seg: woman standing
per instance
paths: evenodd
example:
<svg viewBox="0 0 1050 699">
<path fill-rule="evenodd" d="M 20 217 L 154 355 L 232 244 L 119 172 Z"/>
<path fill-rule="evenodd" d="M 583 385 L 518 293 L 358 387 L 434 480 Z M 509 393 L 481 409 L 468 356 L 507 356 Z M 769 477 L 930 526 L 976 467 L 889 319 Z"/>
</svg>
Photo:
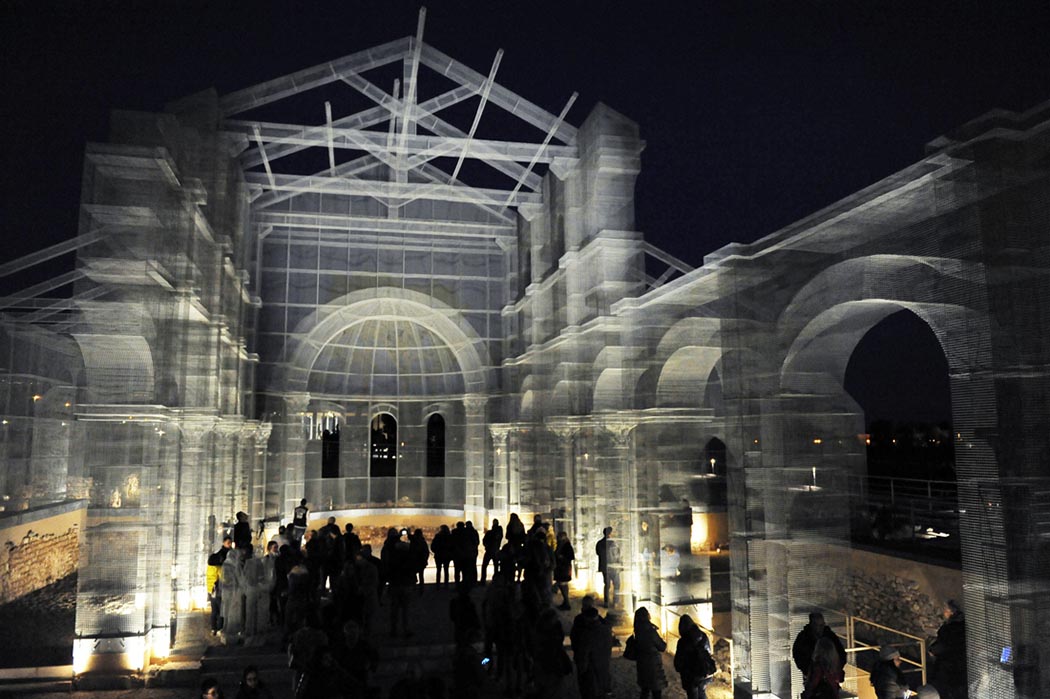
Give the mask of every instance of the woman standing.
<svg viewBox="0 0 1050 699">
<path fill-rule="evenodd" d="M 565 610 L 570 610 L 569 595 L 569 582 L 572 578 L 574 558 L 574 550 L 565 531 L 560 531 L 558 535 L 555 556 L 554 578 L 556 586 L 562 595 L 562 602 L 558 609 Z"/>
<path fill-rule="evenodd" d="M 633 625 L 637 657 L 637 682 L 640 688 L 640 699 L 660 699 L 662 690 L 668 685 L 664 672 L 661 654 L 666 648 L 666 644 L 660 636 L 657 628 L 651 621 L 649 611 L 644 607 L 640 607 L 635 612 Z"/>
<path fill-rule="evenodd" d="M 711 655 L 710 642 L 706 634 L 692 619 L 689 615 L 685 613 L 680 620 L 678 630 L 680 637 L 674 659 L 675 670 L 679 673 L 687 699 L 706 699 L 706 689 L 716 668 L 714 661 Z"/>
</svg>

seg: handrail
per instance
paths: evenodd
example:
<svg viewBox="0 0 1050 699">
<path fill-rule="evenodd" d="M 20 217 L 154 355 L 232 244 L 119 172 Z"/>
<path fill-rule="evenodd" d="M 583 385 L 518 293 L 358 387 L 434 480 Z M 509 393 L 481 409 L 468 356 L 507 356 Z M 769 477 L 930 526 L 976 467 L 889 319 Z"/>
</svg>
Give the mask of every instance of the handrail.
<svg viewBox="0 0 1050 699">
<path fill-rule="evenodd" d="M 926 651 L 926 640 L 922 638 L 878 623 L 858 616 L 848 615 L 846 619 L 847 623 L 847 652 L 879 651 L 882 646 L 859 643 L 856 638 L 856 623 L 859 622 L 868 626 L 883 630 L 904 638 L 910 639 L 919 645 L 919 661 L 914 661 L 905 657 L 901 657 L 902 662 L 918 669 L 921 673 L 922 685 L 927 684 Z M 909 644 L 895 643 L 886 645 L 896 646 Z"/>
</svg>

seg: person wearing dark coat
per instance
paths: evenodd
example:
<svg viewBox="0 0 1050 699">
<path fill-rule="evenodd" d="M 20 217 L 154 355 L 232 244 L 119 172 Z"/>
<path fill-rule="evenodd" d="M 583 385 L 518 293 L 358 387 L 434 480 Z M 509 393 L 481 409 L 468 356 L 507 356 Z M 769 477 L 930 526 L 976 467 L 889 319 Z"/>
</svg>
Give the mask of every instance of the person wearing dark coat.
<svg viewBox="0 0 1050 699">
<path fill-rule="evenodd" d="M 954 600 L 949 600 L 945 603 L 942 613 L 943 623 L 939 628 L 935 639 L 930 645 L 928 651 L 934 661 L 930 680 L 944 699 L 965 699 L 968 693 L 967 682 L 967 665 L 965 621 L 963 611 Z"/>
<path fill-rule="evenodd" d="M 493 519 L 491 527 L 485 534 L 482 540 L 484 551 L 484 555 L 481 570 L 481 581 L 483 585 L 487 577 L 487 570 L 490 560 L 493 564 L 493 575 L 499 572 L 500 566 L 500 551 L 503 539 L 503 529 L 498 519 Z"/>
<path fill-rule="evenodd" d="M 430 558 L 430 549 L 426 541 L 422 529 L 416 529 L 409 539 L 409 548 L 414 567 L 414 571 L 418 578 L 418 583 L 421 595 L 423 594 L 424 576 L 425 570 Z"/>
<path fill-rule="evenodd" d="M 792 647 L 792 656 L 795 664 L 802 673 L 804 678 L 808 678 L 814 650 L 820 638 L 826 638 L 834 644 L 839 660 L 838 670 L 843 670 L 846 664 L 846 655 L 844 647 L 838 637 L 826 624 L 823 615 L 817 611 L 809 614 L 809 622 L 800 632 L 797 636 Z"/>
<path fill-rule="evenodd" d="M 685 614 L 680 619 L 678 631 L 680 637 L 674 659 L 674 667 L 679 674 L 687 699 L 706 699 L 706 688 L 713 675 L 714 662 L 711 656 L 710 642 L 706 634 L 689 615 Z"/>
<path fill-rule="evenodd" d="M 604 527 L 603 536 L 595 545 L 595 551 L 598 561 L 598 571 L 603 575 L 604 599 L 605 608 L 615 608 L 615 597 L 619 590 L 620 585 L 619 574 L 619 567 L 620 561 L 618 547 L 612 535 L 613 531 L 612 527 Z"/>
<path fill-rule="evenodd" d="M 242 512 L 236 512 L 236 523 L 233 529 L 233 538 L 234 546 L 239 549 L 243 549 L 252 544 L 252 531 L 247 513 Z"/>
<path fill-rule="evenodd" d="M 870 681 L 875 690 L 877 699 L 907 699 L 916 694 L 910 690 L 905 677 L 900 668 L 902 662 L 899 651 L 891 646 L 884 646 L 880 651 L 879 660 L 872 669 Z"/>
<path fill-rule="evenodd" d="M 450 583 L 449 576 L 449 566 L 452 559 L 452 542 L 451 533 L 449 527 L 443 524 L 433 538 L 430 547 L 435 560 L 436 569 L 436 584 L 441 585 L 442 570 L 444 573 L 444 583 L 446 586 Z"/>
<path fill-rule="evenodd" d="M 658 628 L 652 624 L 648 610 L 643 606 L 635 611 L 633 628 L 637 655 L 636 663 L 637 669 L 637 683 L 641 690 L 640 699 L 660 699 L 662 691 L 668 684 L 664 671 L 661 654 L 666 648 L 666 644 L 660 636 Z"/>
<path fill-rule="evenodd" d="M 358 535 L 353 531 L 354 527 L 352 523 L 345 524 L 345 532 L 342 537 L 344 554 L 347 561 L 351 561 L 355 560 L 357 553 L 362 548 L 362 543 Z"/>
<path fill-rule="evenodd" d="M 581 699 L 600 699 L 610 694 L 611 687 L 610 663 L 613 640 L 611 625 L 599 613 L 593 596 L 587 594 L 582 601 L 582 612 L 575 617 L 570 633 L 570 639 L 574 662 L 576 666 L 579 691 Z"/>
<path fill-rule="evenodd" d="M 838 699 L 841 687 L 845 677 L 843 670 L 839 668 L 839 658 L 834 644 L 826 637 L 821 637 L 817 642 L 801 699 Z"/>
<path fill-rule="evenodd" d="M 527 537 L 524 525 L 516 513 L 512 513 L 508 521 L 506 529 L 506 538 L 514 553 L 515 566 L 514 575 L 514 580 L 520 580 L 523 573 L 524 549 Z"/>
<path fill-rule="evenodd" d="M 565 678 L 572 673 L 572 663 L 564 649 L 564 631 L 556 611 L 548 607 L 539 616 L 536 622 L 535 631 L 532 647 L 533 669 L 533 680 L 535 684 L 535 696 L 545 699 L 558 699 L 563 696 L 566 683 Z"/>
<path fill-rule="evenodd" d="M 558 533 L 557 545 L 555 551 L 554 576 L 555 583 L 562 596 L 562 602 L 558 609 L 565 610 L 570 610 L 569 595 L 569 583 L 572 578 L 574 558 L 574 551 L 565 530 Z"/>
</svg>

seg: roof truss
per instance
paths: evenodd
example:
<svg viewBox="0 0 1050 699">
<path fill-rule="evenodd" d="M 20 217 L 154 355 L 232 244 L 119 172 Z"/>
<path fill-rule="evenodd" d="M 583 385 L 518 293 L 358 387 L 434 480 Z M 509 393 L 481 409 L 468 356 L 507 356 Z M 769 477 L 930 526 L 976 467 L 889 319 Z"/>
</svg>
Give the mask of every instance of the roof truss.
<svg viewBox="0 0 1050 699">
<path fill-rule="evenodd" d="M 420 11 L 416 34 L 226 95 L 220 101 L 226 129 L 244 134 L 254 146 L 241 156 L 256 211 L 306 192 L 371 197 L 387 207 L 388 218 L 398 218 L 404 205 L 420 199 L 469 203 L 486 211 L 494 222 L 511 223 L 505 209 L 541 201 L 542 178 L 534 169 L 553 160 L 577 159 L 576 129 L 564 120 L 576 97 L 574 93 L 557 116 L 528 101 L 495 82 L 503 52 L 497 52 L 487 76 L 477 72 L 422 42 L 426 9 Z M 287 98 L 305 97 L 310 90 L 337 82 L 375 102 L 375 106 L 350 114 L 334 114 L 332 101 L 317 101 L 317 123 L 302 125 L 231 117 Z M 539 142 L 477 138 L 478 126 L 489 104 L 498 107 L 542 132 Z M 307 175 L 287 172 L 284 159 L 309 148 L 325 154 L 326 168 Z M 465 131 L 439 114 L 444 109 L 477 97 L 473 121 Z M 420 101 L 421 73 L 433 71 L 454 82 L 453 88 Z M 401 75 L 388 92 L 364 75 L 371 70 L 401 63 Z M 463 169 L 467 160 L 485 164 L 490 176 Z M 358 154 L 347 161 L 337 162 L 347 151 Z"/>
</svg>

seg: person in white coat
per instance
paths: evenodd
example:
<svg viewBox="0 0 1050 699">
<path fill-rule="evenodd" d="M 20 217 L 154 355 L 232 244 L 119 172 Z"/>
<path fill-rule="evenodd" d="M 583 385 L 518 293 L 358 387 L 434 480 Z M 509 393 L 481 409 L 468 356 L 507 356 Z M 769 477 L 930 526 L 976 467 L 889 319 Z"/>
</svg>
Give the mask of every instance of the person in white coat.
<svg viewBox="0 0 1050 699">
<path fill-rule="evenodd" d="M 244 633 L 246 644 L 251 645 L 260 632 L 264 632 L 266 627 L 266 617 L 263 617 L 263 622 L 260 626 L 258 609 L 261 605 L 268 615 L 269 597 L 265 585 L 264 557 L 254 557 L 249 547 L 243 570 L 243 576 L 245 603 L 244 624 Z"/>
<path fill-rule="evenodd" d="M 224 622 L 222 631 L 225 643 L 232 644 L 239 641 L 244 629 L 244 588 L 243 563 L 242 558 L 244 550 L 235 548 L 230 550 L 222 567 L 220 584 L 222 592 L 222 614 Z"/>
</svg>

